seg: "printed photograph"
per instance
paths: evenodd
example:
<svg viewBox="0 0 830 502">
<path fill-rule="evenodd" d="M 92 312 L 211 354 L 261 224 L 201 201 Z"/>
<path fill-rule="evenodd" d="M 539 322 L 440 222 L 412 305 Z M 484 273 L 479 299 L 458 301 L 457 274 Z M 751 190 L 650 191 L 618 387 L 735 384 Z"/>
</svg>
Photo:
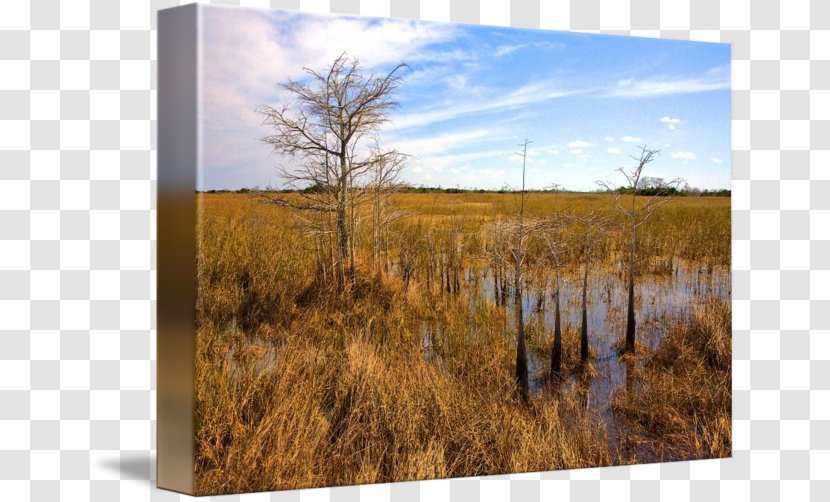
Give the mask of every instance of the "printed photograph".
<svg viewBox="0 0 830 502">
<path fill-rule="evenodd" d="M 197 199 L 195 490 L 201 495 L 392 482 L 727 457 L 732 454 L 730 45 L 724 44 L 250 9 L 206 8 L 200 11 L 199 164 Z"/>
</svg>

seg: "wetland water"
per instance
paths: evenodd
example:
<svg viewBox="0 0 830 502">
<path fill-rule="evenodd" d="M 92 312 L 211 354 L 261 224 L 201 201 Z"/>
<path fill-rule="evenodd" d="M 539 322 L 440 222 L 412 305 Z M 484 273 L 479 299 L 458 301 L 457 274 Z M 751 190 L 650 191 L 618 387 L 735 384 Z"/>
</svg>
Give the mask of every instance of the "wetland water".
<svg viewBox="0 0 830 502">
<path fill-rule="evenodd" d="M 528 358 L 530 389 L 533 393 L 556 392 L 561 398 L 573 397 L 586 408 L 593 423 L 606 429 L 611 457 L 616 459 L 621 453 L 621 440 L 626 425 L 615 418 L 612 408 L 615 393 L 631 383 L 627 378 L 627 365 L 617 353 L 616 344 L 624 336 L 627 302 L 626 278 L 624 274 L 605 271 L 593 271 L 589 276 L 587 302 L 589 343 L 595 358 L 592 363 L 595 370 L 589 377 L 563 363 L 564 379 L 556 386 L 548 385 L 547 377 L 550 366 L 549 356 L 540 350 L 541 337 L 553 337 L 554 313 L 553 287 L 550 282 L 544 287 L 526 287 L 522 298 L 525 323 L 528 328 Z M 648 349 L 656 348 L 672 326 L 689 320 L 695 305 L 712 296 L 729 300 L 731 296 L 731 272 L 721 268 L 708 269 L 681 264 L 672 266 L 672 273 L 639 275 L 635 283 L 637 342 Z M 578 333 L 581 325 L 582 277 L 580 273 L 563 274 L 560 280 L 560 309 L 564 352 L 567 341 L 578 340 L 578 336 L 566 341 L 565 332 L 572 331 Z M 483 301 L 495 306 L 495 279 L 489 268 L 477 271 L 469 270 L 465 276 L 470 310 Z M 434 337 L 440 336 L 440 328 L 426 322 L 423 329 L 424 358 L 431 360 L 437 356 L 433 348 Z M 510 336 L 515 336 L 515 303 L 509 292 L 505 307 Z M 648 458 L 646 452 L 638 452 L 639 461 L 656 461 L 661 459 Z M 544 298 L 540 309 L 539 296 Z"/>
<path fill-rule="evenodd" d="M 549 384 L 550 353 L 541 349 L 548 346 L 553 335 L 554 313 L 553 284 L 549 281 L 544 288 L 526 286 L 522 298 L 524 316 L 528 339 L 528 369 L 531 393 L 554 394 L 561 399 L 572 399 L 586 410 L 592 425 L 606 434 L 611 459 L 631 458 L 633 453 L 640 462 L 667 460 L 647 451 L 623 452 L 626 423 L 615 417 L 612 406 L 615 393 L 635 384 L 627 378 L 629 362 L 624 361 L 617 352 L 616 344 L 624 336 L 627 299 L 626 275 L 605 269 L 589 273 L 587 302 L 588 306 L 588 329 L 593 371 L 584 374 L 575 363 L 581 319 L 582 276 L 578 272 L 562 274 L 560 281 L 560 309 L 564 353 L 572 352 L 568 361 L 563 358 L 563 379 L 555 385 Z M 689 321 L 694 306 L 710 296 L 729 300 L 731 293 L 731 274 L 728 269 L 716 268 L 711 270 L 676 264 L 670 274 L 639 274 L 635 286 L 637 330 L 637 344 L 649 349 L 657 348 L 672 326 Z M 270 341 L 244 351 L 232 350 L 226 354 L 234 378 L 243 379 L 278 366 L 277 347 Z M 471 312 L 485 304 L 492 308 L 496 305 L 495 282 L 492 271 L 488 268 L 469 269 L 464 276 L 463 294 Z M 436 349 L 442 335 L 441 325 L 433 321 L 424 321 L 421 336 L 424 360 L 434 362 L 441 358 L 441 351 Z M 515 344 L 515 302 L 508 291 L 504 304 L 507 336 L 511 337 L 510 345 Z M 476 337 L 475 326 L 470 323 L 468 336 Z M 226 329 L 230 334 L 237 329 L 232 322 Z"/>
</svg>

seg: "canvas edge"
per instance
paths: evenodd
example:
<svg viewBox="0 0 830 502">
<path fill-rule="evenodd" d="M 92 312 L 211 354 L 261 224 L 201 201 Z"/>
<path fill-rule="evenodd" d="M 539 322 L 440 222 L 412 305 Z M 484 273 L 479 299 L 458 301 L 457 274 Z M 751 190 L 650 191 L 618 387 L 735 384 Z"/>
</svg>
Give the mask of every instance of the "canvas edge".
<svg viewBox="0 0 830 502">
<path fill-rule="evenodd" d="M 158 154 L 157 269 L 158 275 L 157 382 L 157 487 L 188 494 L 194 494 L 195 330 L 196 270 L 196 185 L 199 166 L 199 22 L 201 9 L 196 3 L 158 11 Z"/>
</svg>

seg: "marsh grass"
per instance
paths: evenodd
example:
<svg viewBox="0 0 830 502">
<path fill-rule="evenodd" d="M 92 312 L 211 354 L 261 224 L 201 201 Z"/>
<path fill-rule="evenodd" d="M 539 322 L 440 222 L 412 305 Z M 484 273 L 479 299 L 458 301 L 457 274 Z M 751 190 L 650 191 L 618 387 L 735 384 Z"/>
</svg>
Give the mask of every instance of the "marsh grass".
<svg viewBox="0 0 830 502">
<path fill-rule="evenodd" d="M 554 469 L 607 464 L 611 462 L 600 440 L 602 430 L 588 421 L 576 403 L 537 395 L 528 407 L 517 400 L 509 370 L 510 352 L 508 344 L 488 343 L 485 339 L 469 344 L 466 351 L 443 358 L 436 364 L 426 362 L 418 345 L 406 342 L 406 336 L 385 340 L 376 336 L 387 325 L 344 333 L 325 322 L 327 316 L 308 314 L 305 332 L 286 332 L 284 336 L 235 345 L 234 337 L 204 328 L 197 337 L 198 436 L 197 493 L 228 493 L 358 483 L 369 483 Z M 387 323 L 403 322 L 394 315 Z"/>
<path fill-rule="evenodd" d="M 390 272 L 381 274 L 371 261 L 371 235 L 358 231 L 355 282 L 344 292 L 324 285 L 318 278 L 311 244 L 286 209 L 260 204 L 253 198 L 235 194 L 199 195 L 196 372 L 196 490 L 200 495 L 587 467 L 635 462 L 643 458 L 643 449 L 630 448 L 623 454 L 610 448 L 607 425 L 587 409 L 578 392 L 560 392 L 549 382 L 525 404 L 518 399 L 514 377 L 515 335 L 511 314 L 486 294 L 478 281 L 460 280 L 460 288 L 449 292 L 427 276 L 428 268 L 444 261 L 476 277 L 487 273 L 488 223 L 512 213 L 511 195 L 485 194 L 397 195 L 393 203 L 407 215 L 390 230 L 398 245 L 410 244 L 416 266 L 412 281 L 405 286 L 395 268 L 398 250 L 392 250 Z M 614 410 L 632 424 L 633 440 L 649 447 L 649 454 L 675 459 L 724 455 L 732 438 L 724 408 L 729 390 L 729 323 L 720 310 L 709 308 L 695 320 L 696 332 L 675 328 L 657 351 L 638 350 L 631 393 L 617 395 Z M 729 266 L 729 203 L 715 199 L 683 198 L 650 221 L 643 240 L 643 272 L 651 260 L 691 260 L 700 268 Z M 528 201 L 528 218 L 542 218 L 556 210 L 583 211 L 604 204 L 603 195 L 533 194 Z M 613 294 L 621 268 L 617 236 L 610 232 L 596 257 L 601 278 L 590 285 L 608 292 L 609 316 L 619 316 Z M 563 323 L 563 369 L 579 373 L 584 385 L 599 374 L 595 349 L 584 368 L 579 359 L 579 327 Z M 547 372 L 553 331 L 543 322 L 528 323 L 529 345 Z M 530 281 L 545 285 L 545 266 L 530 256 Z M 579 256 L 572 256 L 566 267 L 579 267 Z M 616 338 L 616 334 L 591 332 L 591 336 Z"/>
<path fill-rule="evenodd" d="M 623 390 L 614 397 L 613 410 L 633 426 L 627 438 L 628 446 L 633 453 L 657 459 L 696 458 L 719 458 L 731 455 L 731 307 L 728 302 L 716 299 L 708 299 L 695 308 L 691 323 L 675 325 L 658 348 L 642 355 L 640 362 L 629 375 L 635 385 Z"/>
</svg>

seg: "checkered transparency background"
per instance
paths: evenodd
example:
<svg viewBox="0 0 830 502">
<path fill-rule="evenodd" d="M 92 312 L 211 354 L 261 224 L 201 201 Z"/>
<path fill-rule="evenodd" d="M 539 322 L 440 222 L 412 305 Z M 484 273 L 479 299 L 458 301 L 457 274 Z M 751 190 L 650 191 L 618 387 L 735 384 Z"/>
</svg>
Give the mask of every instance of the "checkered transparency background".
<svg viewBox="0 0 830 502">
<path fill-rule="evenodd" d="M 156 78 L 155 11 L 178 2 L 110 1 L 4 0 L 0 9 L 0 498 L 11 500 L 177 500 L 181 496 L 155 489 L 155 310 Z M 532 500 L 552 498 L 578 500 L 825 500 L 830 492 L 830 61 L 830 1 L 824 0 L 579 1 L 569 2 L 456 0 L 449 1 L 288 0 L 284 1 L 242 1 L 243 5 L 550 29 L 559 29 L 731 43 L 733 100 L 734 455 L 732 459 L 245 495 L 243 500 Z"/>
</svg>

